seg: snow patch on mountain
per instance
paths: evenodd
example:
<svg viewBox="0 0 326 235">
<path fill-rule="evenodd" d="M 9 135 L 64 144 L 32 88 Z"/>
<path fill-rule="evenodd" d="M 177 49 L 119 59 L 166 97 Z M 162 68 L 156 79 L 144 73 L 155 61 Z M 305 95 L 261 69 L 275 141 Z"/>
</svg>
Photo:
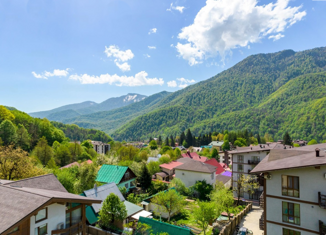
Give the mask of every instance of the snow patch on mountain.
<svg viewBox="0 0 326 235">
<path fill-rule="evenodd" d="M 137 96 L 138 95 L 128 95 L 124 98 L 123 102 L 128 102 L 132 100 L 134 100 L 134 102 L 137 102 L 137 100 L 135 100 Z"/>
</svg>

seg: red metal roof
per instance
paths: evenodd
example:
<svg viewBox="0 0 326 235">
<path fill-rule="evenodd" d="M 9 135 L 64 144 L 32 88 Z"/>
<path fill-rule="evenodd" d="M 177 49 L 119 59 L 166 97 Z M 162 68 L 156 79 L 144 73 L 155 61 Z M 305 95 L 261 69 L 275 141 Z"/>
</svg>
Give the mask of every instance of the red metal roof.
<svg viewBox="0 0 326 235">
<path fill-rule="evenodd" d="M 165 168 L 171 170 L 178 166 L 182 165 L 184 163 L 174 161 L 172 162 L 171 162 L 167 164 L 165 163 L 166 164 L 161 164 L 160 167 Z"/>
<path fill-rule="evenodd" d="M 224 172 L 225 170 L 218 161 L 214 158 L 211 159 L 206 161 L 205 163 L 208 164 L 212 165 L 216 167 L 216 174 L 220 174 Z"/>
<path fill-rule="evenodd" d="M 182 154 L 182 157 L 187 158 L 185 157 L 193 159 L 194 160 L 202 162 L 206 162 L 207 158 L 207 157 L 200 156 L 195 152 L 189 152 Z"/>
</svg>

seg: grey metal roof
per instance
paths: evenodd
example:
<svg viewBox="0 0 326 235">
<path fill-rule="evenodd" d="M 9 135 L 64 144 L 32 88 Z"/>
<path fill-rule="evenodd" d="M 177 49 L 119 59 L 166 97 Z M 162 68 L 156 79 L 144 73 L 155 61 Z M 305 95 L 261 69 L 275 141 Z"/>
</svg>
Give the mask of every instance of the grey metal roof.
<svg viewBox="0 0 326 235">
<path fill-rule="evenodd" d="M 125 198 L 124 198 L 116 184 L 112 182 L 98 187 L 96 191 L 94 188 L 83 192 L 86 197 L 89 197 L 95 199 L 102 200 L 102 203 L 100 204 L 93 204 L 92 206 L 95 212 L 98 213 L 102 206 L 104 200 L 112 193 L 113 193 L 119 197 L 120 201 L 125 201 Z"/>
<path fill-rule="evenodd" d="M 216 171 L 216 167 L 199 161 L 193 160 L 191 158 L 191 161 L 188 161 L 183 164 L 179 166 L 175 167 L 175 170 L 183 170 L 199 172 L 212 173 Z"/>
<path fill-rule="evenodd" d="M 223 184 L 224 184 L 231 180 L 232 178 L 228 176 L 222 175 L 217 175 L 216 178 L 216 180 L 223 182 Z"/>
</svg>

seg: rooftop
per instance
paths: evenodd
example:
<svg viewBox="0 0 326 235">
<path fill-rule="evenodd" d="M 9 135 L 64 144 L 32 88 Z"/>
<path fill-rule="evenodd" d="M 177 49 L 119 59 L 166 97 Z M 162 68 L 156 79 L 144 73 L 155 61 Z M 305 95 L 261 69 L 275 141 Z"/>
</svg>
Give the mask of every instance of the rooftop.
<svg viewBox="0 0 326 235">
<path fill-rule="evenodd" d="M 214 158 L 211 159 L 206 161 L 206 162 L 204 163 L 209 164 L 216 167 L 216 174 L 220 174 L 225 171 L 225 170 L 219 162 L 218 164 L 218 161 Z"/>
<path fill-rule="evenodd" d="M 217 180 L 221 182 L 223 182 L 223 184 L 224 184 L 231 180 L 232 178 L 228 176 L 224 175 L 220 174 L 222 175 L 218 175 L 216 176 L 216 180 Z"/>
<path fill-rule="evenodd" d="M 294 147 L 287 145 L 286 146 L 282 144 L 274 142 L 272 143 L 264 144 L 260 144 L 255 146 L 243 147 L 237 147 L 235 148 L 237 149 L 227 152 L 231 154 L 244 153 L 250 152 L 265 151 L 269 151 L 273 149 L 282 149 L 286 148 L 287 149 L 294 148 Z"/>
<path fill-rule="evenodd" d="M 224 141 L 212 141 L 209 145 L 221 147 L 223 145 Z"/>
<path fill-rule="evenodd" d="M 192 160 L 174 168 L 177 170 L 183 170 L 199 172 L 210 173 L 216 172 L 216 167 L 209 164 L 204 163 L 199 161 L 193 160 Z"/>
<path fill-rule="evenodd" d="M 165 168 L 171 170 L 178 166 L 184 164 L 181 162 L 173 161 L 171 162 L 166 164 L 165 162 L 165 164 L 161 164 L 160 167 Z"/>
<path fill-rule="evenodd" d="M 272 149 L 268 155 L 250 172 L 252 173 L 257 173 L 266 172 L 285 169 L 297 168 L 313 166 L 326 165 L 326 143 L 322 144 L 319 144 L 307 146 L 293 148 L 281 149 Z M 320 150 L 318 158 L 316 155 L 316 149 Z"/>
<path fill-rule="evenodd" d="M 186 158 L 190 158 L 197 161 L 204 162 L 207 160 L 207 157 L 204 157 L 200 156 L 195 152 L 186 152 L 188 153 L 184 153 L 183 152 L 182 157 Z"/>
<path fill-rule="evenodd" d="M 105 164 L 99 169 L 96 181 L 105 183 L 109 183 L 113 182 L 117 184 L 119 184 L 127 170 L 128 170 L 128 167 L 124 166 L 109 165 Z"/>
</svg>

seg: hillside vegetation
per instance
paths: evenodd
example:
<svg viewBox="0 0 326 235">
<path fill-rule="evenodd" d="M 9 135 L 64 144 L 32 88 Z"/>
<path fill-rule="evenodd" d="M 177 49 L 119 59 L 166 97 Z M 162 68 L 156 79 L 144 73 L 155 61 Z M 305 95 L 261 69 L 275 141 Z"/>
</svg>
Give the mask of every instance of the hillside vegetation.
<svg viewBox="0 0 326 235">
<path fill-rule="evenodd" d="M 276 53 L 252 55 L 231 68 L 207 80 L 173 93 L 161 100 L 152 111 L 138 117 L 121 127 L 112 134 L 115 139 L 122 140 L 146 138 L 150 136 L 159 136 L 176 135 L 187 128 L 191 128 L 193 133 L 197 134 L 226 129 L 230 130 L 249 129 L 263 135 L 267 132 L 273 135 L 274 139 L 281 138 L 285 131 L 289 131 L 293 138 L 305 138 L 314 137 L 320 140 L 326 138 L 325 115 L 325 94 L 326 48 L 318 48 L 297 53 L 289 49 Z"/>
</svg>

